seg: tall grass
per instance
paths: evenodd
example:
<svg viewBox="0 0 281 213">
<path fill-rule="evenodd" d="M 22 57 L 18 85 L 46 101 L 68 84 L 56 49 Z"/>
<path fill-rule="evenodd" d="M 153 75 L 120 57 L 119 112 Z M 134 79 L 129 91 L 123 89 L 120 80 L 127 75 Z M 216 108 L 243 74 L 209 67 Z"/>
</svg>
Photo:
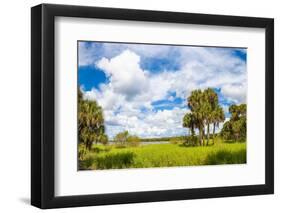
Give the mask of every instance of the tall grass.
<svg viewBox="0 0 281 213">
<path fill-rule="evenodd" d="M 133 168 L 169 167 L 174 166 L 184 166 L 207 165 L 232 164 L 241 164 L 246 163 L 246 143 L 240 143 L 236 142 L 230 143 L 225 143 L 219 140 L 216 140 L 217 143 L 213 145 L 201 147 L 189 147 L 182 144 L 154 144 L 137 147 L 127 147 L 119 148 L 112 146 L 95 145 L 90 153 L 89 151 L 84 157 L 83 160 L 79 160 L 79 169 L 83 170 L 94 169 L 110 169 Z"/>
</svg>

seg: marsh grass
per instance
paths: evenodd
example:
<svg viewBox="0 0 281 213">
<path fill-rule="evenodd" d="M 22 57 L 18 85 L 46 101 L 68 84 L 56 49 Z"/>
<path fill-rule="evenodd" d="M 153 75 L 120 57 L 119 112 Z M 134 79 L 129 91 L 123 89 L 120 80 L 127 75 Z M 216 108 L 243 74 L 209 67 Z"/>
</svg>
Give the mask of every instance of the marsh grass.
<svg viewBox="0 0 281 213">
<path fill-rule="evenodd" d="M 225 164 L 241 164 L 246 163 L 246 143 L 236 142 L 226 143 L 217 138 L 215 145 L 214 143 L 209 146 L 198 147 L 186 146 L 182 144 L 154 144 L 136 147 L 116 147 L 112 145 L 108 146 L 100 145 L 94 145 L 91 151 L 84 156 L 83 160 L 79 160 L 79 169 L 82 170 L 99 169 L 97 170 L 108 169 L 137 168 L 165 167 L 180 166 L 216 165 Z"/>
</svg>

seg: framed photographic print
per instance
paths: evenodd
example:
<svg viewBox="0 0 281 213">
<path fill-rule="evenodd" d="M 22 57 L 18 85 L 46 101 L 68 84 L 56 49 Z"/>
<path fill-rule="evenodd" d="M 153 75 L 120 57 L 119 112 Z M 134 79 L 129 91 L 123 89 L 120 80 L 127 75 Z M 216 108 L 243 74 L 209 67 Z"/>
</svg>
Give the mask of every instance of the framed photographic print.
<svg viewBox="0 0 281 213">
<path fill-rule="evenodd" d="M 31 59 L 32 130 L 31 147 L 31 204 L 40 208 L 51 208 L 174 200 L 267 194 L 274 192 L 274 20 L 269 18 L 245 17 L 107 8 L 43 4 L 31 8 Z"/>
</svg>

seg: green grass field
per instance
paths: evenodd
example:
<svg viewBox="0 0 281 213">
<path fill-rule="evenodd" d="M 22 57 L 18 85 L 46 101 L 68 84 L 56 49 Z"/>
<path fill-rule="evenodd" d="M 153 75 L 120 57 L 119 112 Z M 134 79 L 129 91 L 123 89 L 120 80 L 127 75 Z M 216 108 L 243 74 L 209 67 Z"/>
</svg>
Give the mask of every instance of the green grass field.
<svg viewBox="0 0 281 213">
<path fill-rule="evenodd" d="M 127 147 L 119 148 L 113 145 L 93 145 L 91 152 L 87 152 L 83 157 L 83 160 L 79 159 L 79 170 L 88 170 L 95 169 L 93 170 L 111 169 L 134 168 L 168 167 L 177 166 L 188 166 L 209 165 L 232 164 L 242 164 L 246 163 L 246 142 L 222 142 L 221 140 L 217 140 L 215 145 L 199 147 L 189 147 L 182 144 L 160 144 L 142 145 L 138 147 Z"/>
</svg>

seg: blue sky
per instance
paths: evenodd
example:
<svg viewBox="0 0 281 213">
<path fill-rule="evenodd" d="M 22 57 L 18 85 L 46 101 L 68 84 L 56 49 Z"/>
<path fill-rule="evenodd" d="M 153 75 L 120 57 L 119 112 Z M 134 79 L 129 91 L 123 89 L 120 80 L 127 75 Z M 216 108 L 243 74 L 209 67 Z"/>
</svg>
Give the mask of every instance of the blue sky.
<svg viewBox="0 0 281 213">
<path fill-rule="evenodd" d="M 186 105 L 186 99 L 192 90 L 197 89 L 214 88 L 218 94 L 220 104 L 224 109 L 227 117 L 229 117 L 228 106 L 232 104 L 246 103 L 247 87 L 246 56 L 246 49 L 236 48 L 223 48 L 167 45 L 159 45 L 116 43 L 90 42 L 84 42 L 80 41 L 78 44 L 79 51 L 78 58 L 78 83 L 83 92 L 85 98 L 91 100 L 95 100 L 103 107 L 107 134 L 111 138 L 120 131 L 127 130 L 131 133 L 143 137 L 157 137 L 183 135 L 188 133 L 187 129 L 182 127 L 182 116 L 190 110 Z"/>
</svg>

